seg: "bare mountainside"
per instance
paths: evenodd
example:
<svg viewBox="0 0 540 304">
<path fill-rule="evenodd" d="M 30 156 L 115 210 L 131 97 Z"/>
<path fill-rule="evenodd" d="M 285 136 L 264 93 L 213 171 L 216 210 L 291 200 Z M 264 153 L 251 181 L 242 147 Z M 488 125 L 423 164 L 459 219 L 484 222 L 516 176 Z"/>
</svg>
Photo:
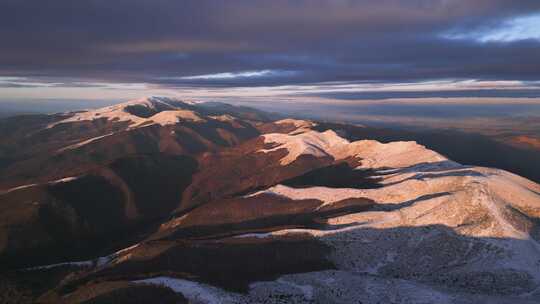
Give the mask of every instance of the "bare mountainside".
<svg viewBox="0 0 540 304">
<path fill-rule="evenodd" d="M 359 138 L 348 127 L 293 119 L 276 120 L 262 112 L 220 104 L 194 104 L 154 96 L 88 112 L 28 116 L 5 120 L 0 125 L 2 170 L 0 176 L 0 301 L 55 303 L 143 303 L 159 299 L 159 303 L 538 303 L 540 298 L 540 184 L 500 169 L 462 165 L 415 142 L 381 142 Z"/>
</svg>

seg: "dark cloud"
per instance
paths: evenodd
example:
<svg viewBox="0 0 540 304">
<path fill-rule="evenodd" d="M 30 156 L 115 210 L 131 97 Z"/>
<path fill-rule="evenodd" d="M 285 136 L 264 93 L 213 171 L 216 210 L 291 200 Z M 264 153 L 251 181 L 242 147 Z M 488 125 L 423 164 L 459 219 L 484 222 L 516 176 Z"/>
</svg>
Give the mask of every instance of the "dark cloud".
<svg viewBox="0 0 540 304">
<path fill-rule="evenodd" d="M 303 93 L 302 96 L 315 96 L 334 99 L 345 100 L 376 100 L 406 98 L 461 98 L 465 97 L 488 98 L 510 98 L 514 97 L 519 98 L 540 98 L 540 90 L 536 89 L 480 89 L 470 89 L 466 90 L 448 90 L 426 91 L 373 91 L 351 92 L 334 92 L 312 93 Z"/>
<path fill-rule="evenodd" d="M 27 84 L 12 82 L 0 82 L 0 88 L 32 88 L 43 87 L 40 85 L 31 84 Z"/>
<path fill-rule="evenodd" d="M 515 17 L 540 13 L 540 1 L 536 0 L 367 0 L 361 1 L 339 0 L 330 1 L 312 0 L 268 1 L 246 0 L 234 1 L 118 0 L 114 1 L 96 0 L 81 1 L 59 0 L 40 2 L 21 0 L 2 0 L 0 4 L 0 76 L 55 78 L 76 78 L 80 81 L 142 82 L 173 87 L 222 87 L 267 86 L 290 84 L 312 84 L 326 82 L 404 82 L 443 79 L 540 80 L 540 40 L 527 40 L 508 42 L 481 42 L 471 39 L 446 39 L 443 34 L 450 31 L 467 33 L 496 28 Z M 232 77 L 184 78 L 188 76 L 270 70 L 275 72 L 253 77 Z"/>
</svg>

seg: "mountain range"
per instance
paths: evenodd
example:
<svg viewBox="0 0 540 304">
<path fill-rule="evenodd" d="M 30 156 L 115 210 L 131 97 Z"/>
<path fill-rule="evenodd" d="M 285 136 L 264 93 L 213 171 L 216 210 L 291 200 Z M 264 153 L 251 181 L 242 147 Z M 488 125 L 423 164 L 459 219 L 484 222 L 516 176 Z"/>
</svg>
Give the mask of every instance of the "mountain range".
<svg viewBox="0 0 540 304">
<path fill-rule="evenodd" d="M 436 152 L 414 141 L 376 141 L 373 136 L 392 138 L 392 133 L 360 126 L 293 119 L 247 108 L 218 103 L 195 103 L 160 97 L 148 97 L 94 110 L 55 114 L 15 116 L 0 121 L 0 303 L 310 303 L 538 303 L 540 299 L 540 184 L 505 170 L 460 163 L 447 157 L 447 151 Z"/>
</svg>

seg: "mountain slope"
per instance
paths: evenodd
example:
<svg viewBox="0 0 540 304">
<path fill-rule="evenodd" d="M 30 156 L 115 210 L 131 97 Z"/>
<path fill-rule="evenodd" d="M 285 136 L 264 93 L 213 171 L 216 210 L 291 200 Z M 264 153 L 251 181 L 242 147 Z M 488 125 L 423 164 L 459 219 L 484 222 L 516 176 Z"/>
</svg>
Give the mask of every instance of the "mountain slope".
<svg viewBox="0 0 540 304">
<path fill-rule="evenodd" d="M 247 121 L 242 121 L 231 116 L 229 120 L 219 116 L 207 116 L 205 110 L 196 110 L 193 105 L 174 100 L 154 97 L 136 100 L 105 108 L 84 112 L 56 115 L 53 123 L 49 116 L 34 123 L 31 131 L 24 127 L 19 127 L 17 121 L 5 120 L 0 128 L 4 137 L 0 146 L 0 154 L 4 160 L 4 167 L 0 176 L 0 189 L 7 189 L 26 184 L 63 178 L 62 174 L 76 175 L 89 169 L 98 167 L 120 157 L 133 154 L 163 153 L 177 155 L 191 155 L 225 146 L 230 146 L 258 135 L 258 131 Z"/>
<path fill-rule="evenodd" d="M 370 141 L 349 142 L 332 133 L 296 132 L 291 133 L 262 135 L 276 146 L 268 150 L 286 150 L 273 160 L 281 167 L 272 167 L 272 171 L 287 170 L 287 166 L 307 155 L 326 163 L 337 163 L 350 158 L 358 160 L 353 170 L 372 170 L 371 178 L 377 180 L 378 186 L 347 188 L 304 185 L 300 188 L 277 185 L 245 195 L 230 195 L 212 200 L 162 225 L 154 235 L 106 264 L 83 275 L 72 284 L 78 285 L 89 280 L 117 279 L 126 277 L 139 278 L 166 274 L 195 279 L 225 289 L 217 289 L 201 285 L 218 298 L 230 298 L 223 303 L 251 302 L 264 299 L 265 303 L 279 303 L 279 298 L 272 300 L 271 294 L 280 294 L 299 303 L 308 303 L 314 299 L 327 299 L 328 303 L 346 302 L 352 299 L 363 299 L 369 303 L 384 301 L 390 294 L 363 293 L 350 282 L 382 288 L 391 284 L 398 302 L 439 301 L 443 303 L 455 303 L 483 301 L 525 303 L 538 299 L 540 249 L 539 245 L 540 185 L 501 170 L 463 166 L 412 142 L 397 142 L 386 144 Z M 143 281 L 182 285 L 182 280 L 161 278 Z M 264 158 L 267 152 L 259 150 L 257 154 Z"/>
<path fill-rule="evenodd" d="M 537 303 L 540 299 L 540 185 L 503 170 L 462 165 L 415 142 L 382 143 L 371 140 L 348 141 L 342 129 L 319 131 L 317 123 L 297 120 L 259 121 L 235 117 L 229 112 L 219 120 L 233 121 L 257 135 L 239 137 L 236 143 L 210 145 L 198 152 L 184 150 L 175 154 L 163 152 L 123 156 L 74 178 L 12 188 L 0 195 L 0 204 L 6 217 L 0 220 L 8 240 L 19 239 L 19 245 L 10 247 L 13 252 L 29 252 L 26 239 L 48 240 L 56 235 L 47 228 L 34 201 L 45 202 L 52 214 L 77 228 L 71 239 L 78 238 L 92 230 L 131 226 L 133 230 L 123 231 L 137 236 L 116 235 L 116 244 L 103 247 L 104 254 L 87 261 L 65 258 L 59 264 L 13 272 L 14 277 L 69 270 L 70 275 L 56 281 L 55 286 L 40 289 L 39 300 L 46 303 L 79 303 L 96 289 L 96 296 L 140 286 L 166 286 L 193 303 L 469 303 Z M 196 105 L 188 105 L 190 111 L 206 122 L 214 120 Z M 84 188 L 75 184 L 86 181 L 87 200 L 75 197 Z M 180 120 L 173 127 L 191 127 L 192 120 Z M 172 295 L 162 290 L 143 289 L 149 293 Z M 110 254 L 120 243 L 133 245 Z M 125 132 L 140 122 L 130 121 Z M 10 216 L 16 211 L 26 216 Z M 91 224 L 99 222 L 111 224 L 101 226 Z M 38 233 L 50 234 L 37 239 Z M 159 124 L 158 129 L 169 128 Z"/>
<path fill-rule="evenodd" d="M 241 120 L 229 114 L 224 116 L 215 108 L 211 112 L 177 100 L 153 97 L 140 99 L 109 107 L 85 112 L 59 114 L 25 119 L 22 124 L 10 119 L 2 121 L 0 129 L 4 138 L 0 145 L 0 154 L 7 159 L 5 166 L 0 172 L 0 209 L 6 217 L 0 223 L 0 260 L 9 267 L 46 263 L 94 255 L 122 240 L 130 232 L 169 215 L 178 205 L 184 191 L 198 167 L 196 157 L 199 153 L 234 145 L 259 134 L 253 122 Z M 24 124 L 29 121 L 30 129 Z"/>
</svg>

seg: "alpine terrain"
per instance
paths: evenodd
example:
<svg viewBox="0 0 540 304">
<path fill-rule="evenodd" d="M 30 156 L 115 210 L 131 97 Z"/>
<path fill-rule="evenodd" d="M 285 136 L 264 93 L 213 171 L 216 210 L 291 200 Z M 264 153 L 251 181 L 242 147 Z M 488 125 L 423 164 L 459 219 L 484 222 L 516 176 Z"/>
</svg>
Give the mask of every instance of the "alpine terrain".
<svg viewBox="0 0 540 304">
<path fill-rule="evenodd" d="M 499 169 L 462 165 L 413 141 L 385 142 L 357 138 L 363 127 L 285 118 L 248 108 L 218 103 L 193 103 L 169 98 L 149 97 L 95 110 L 47 115 L 29 115 L 0 119 L 0 303 L 450 303 L 540 303 L 540 185 L 517 175 Z"/>
</svg>

